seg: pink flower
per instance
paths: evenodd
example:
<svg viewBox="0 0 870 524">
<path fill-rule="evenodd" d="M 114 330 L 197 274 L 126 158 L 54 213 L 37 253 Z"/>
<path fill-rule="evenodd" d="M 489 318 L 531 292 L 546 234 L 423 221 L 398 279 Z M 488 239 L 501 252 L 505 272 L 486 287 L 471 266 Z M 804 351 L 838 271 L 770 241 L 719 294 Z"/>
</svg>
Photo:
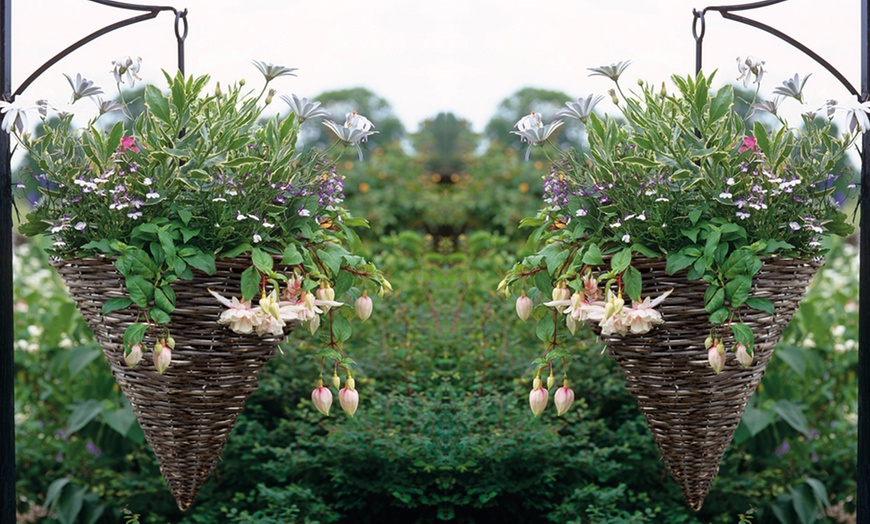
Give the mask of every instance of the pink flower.
<svg viewBox="0 0 870 524">
<path fill-rule="evenodd" d="M 530 297 L 523 294 L 517 298 L 516 305 L 516 312 L 518 316 L 522 321 L 526 321 L 530 318 L 533 308 L 533 303 Z"/>
<path fill-rule="evenodd" d="M 261 310 L 258 308 L 251 308 L 249 304 L 243 301 L 239 301 L 236 297 L 232 297 L 231 301 L 211 290 L 208 291 L 223 305 L 229 309 L 222 313 L 218 321 L 220 324 L 229 324 L 230 329 L 234 332 L 240 334 L 248 334 L 253 332 L 255 327 L 259 325 L 261 321 Z"/>
<path fill-rule="evenodd" d="M 757 143 L 756 139 L 752 137 L 744 137 L 742 145 L 739 147 L 738 152 L 741 153 L 745 151 L 750 150 L 754 152 L 758 150 Z"/>
<path fill-rule="evenodd" d="M 573 390 L 567 386 L 567 379 L 563 386 L 557 390 L 554 396 L 554 403 L 557 409 L 557 415 L 560 416 L 566 412 L 569 409 L 573 402 L 575 397 Z"/>
<path fill-rule="evenodd" d="M 353 378 L 349 378 L 346 382 L 345 388 L 341 389 L 339 393 L 339 401 L 342 408 L 351 418 L 355 413 L 358 407 L 359 399 L 358 393 L 355 389 L 355 383 Z"/>
<path fill-rule="evenodd" d="M 753 355 L 749 354 L 746 346 L 742 344 L 737 344 L 735 351 L 736 358 L 741 365 L 746 368 L 750 367 L 753 362 Z"/>
<path fill-rule="evenodd" d="M 303 278 L 290 278 L 287 283 L 287 285 L 282 295 L 282 301 L 293 302 L 298 302 L 302 293 Z"/>
<path fill-rule="evenodd" d="M 135 367 L 141 360 L 143 356 L 142 344 L 134 344 L 131 348 L 129 353 L 125 354 L 125 362 L 129 368 Z"/>
<path fill-rule="evenodd" d="M 171 362 L 171 349 L 160 342 L 156 342 L 154 349 L 154 364 L 157 371 L 162 375 L 169 366 Z"/>
<path fill-rule="evenodd" d="M 530 405 L 532 411 L 535 417 L 536 417 L 542 413 L 546 407 L 548 400 L 548 391 L 539 385 L 538 387 L 531 390 L 529 397 Z"/>
<path fill-rule="evenodd" d="M 363 321 L 367 320 L 371 316 L 373 309 L 373 303 L 371 298 L 366 294 L 364 294 L 356 300 L 354 305 L 357 316 Z"/>
<path fill-rule="evenodd" d="M 318 411 L 327 416 L 329 416 L 329 411 L 333 400 L 333 396 L 329 388 L 323 387 L 323 383 L 321 379 L 318 382 L 318 387 L 313 390 L 311 396 L 313 402 Z"/>
<path fill-rule="evenodd" d="M 135 143 L 135 139 L 132 137 L 121 137 L 120 148 L 121 152 L 124 152 L 128 150 L 138 153 L 141 151 Z"/>
<path fill-rule="evenodd" d="M 637 334 L 643 334 L 649 332 L 653 326 L 664 322 L 660 312 L 653 310 L 674 290 L 669 290 L 654 300 L 652 302 L 648 296 L 641 302 L 633 302 L 633 307 L 624 309 L 624 314 L 625 318 L 623 322 L 627 325 L 632 333 Z"/>
<path fill-rule="evenodd" d="M 708 350 L 708 362 L 716 374 L 718 374 L 724 369 L 725 361 L 725 348 L 723 343 L 720 340 L 718 343 L 711 346 Z"/>
<path fill-rule="evenodd" d="M 603 296 L 598 286 L 597 280 L 589 274 L 583 278 L 585 301 L 590 302 L 602 301 Z"/>
</svg>

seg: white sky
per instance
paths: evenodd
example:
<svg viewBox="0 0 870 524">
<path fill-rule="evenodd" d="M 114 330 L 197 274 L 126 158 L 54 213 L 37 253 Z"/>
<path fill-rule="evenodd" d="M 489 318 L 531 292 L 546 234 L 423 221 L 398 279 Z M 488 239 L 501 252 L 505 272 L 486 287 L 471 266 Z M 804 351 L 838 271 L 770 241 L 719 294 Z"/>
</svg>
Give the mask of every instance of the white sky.
<svg viewBox="0 0 870 524">
<path fill-rule="evenodd" d="M 623 77 L 631 82 L 639 78 L 659 82 L 673 73 L 693 73 L 692 9 L 747 1 L 647 0 L 438 0 L 428 2 L 376 0 L 165 0 L 152 3 L 189 9 L 190 32 L 186 44 L 188 74 L 207 74 L 226 83 L 245 77 L 251 86 L 260 79 L 250 60 L 255 59 L 299 68 L 299 78 L 280 78 L 275 85 L 280 92 L 312 97 L 325 90 L 363 85 L 389 101 L 409 131 L 416 130 L 420 121 L 441 111 L 451 111 L 471 121 L 474 130 L 481 131 L 501 100 L 525 85 L 564 91 L 573 97 L 606 91 L 612 84 L 604 77 L 589 78 L 585 69 L 631 58 L 633 63 Z M 23 94 L 25 102 L 43 98 L 62 104 L 69 98 L 69 86 L 60 73 L 81 73 L 112 94 L 111 60 L 124 55 L 143 57 L 142 77 L 163 86 L 160 69 L 176 69 L 173 14 L 164 12 L 155 19 L 105 35 L 53 67 Z M 109 23 L 137 14 L 79 0 L 13 0 L 13 90 L 40 64 L 74 40 Z M 797 50 L 769 35 L 709 13 L 704 56 L 705 69 L 720 68 L 719 81 L 736 79 L 735 57 L 753 55 L 766 60 L 769 72 L 762 90 L 768 92 L 795 73 L 814 73 L 805 88 L 813 104 L 832 97 L 844 103 L 850 96 L 833 77 Z M 792 35 L 828 60 L 860 88 L 860 3 L 846 0 L 791 0 L 768 8 L 742 12 Z"/>
</svg>

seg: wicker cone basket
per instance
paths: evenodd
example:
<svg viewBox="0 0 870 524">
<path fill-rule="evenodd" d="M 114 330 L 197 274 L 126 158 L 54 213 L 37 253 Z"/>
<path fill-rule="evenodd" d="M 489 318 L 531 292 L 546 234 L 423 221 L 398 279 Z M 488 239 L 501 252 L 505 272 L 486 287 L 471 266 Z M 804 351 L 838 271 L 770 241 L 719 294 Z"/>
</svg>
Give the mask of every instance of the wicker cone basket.
<svg viewBox="0 0 870 524">
<path fill-rule="evenodd" d="M 748 369 L 737 362 L 733 352 L 728 351 L 725 369 L 717 375 L 709 365 L 704 342 L 711 328 L 703 300 L 706 282 L 687 280 L 684 271 L 671 276 L 665 274 L 665 259 L 635 259 L 631 263 L 643 274 L 644 296 L 656 297 L 669 289 L 675 290 L 658 308 L 665 322 L 647 334 L 602 337 L 612 358 L 616 360 L 625 375 L 626 387 L 637 401 L 669 470 L 693 509 L 699 510 L 719 470 L 719 465 L 745 410 L 748 401 L 756 389 L 783 331 L 793 316 L 820 263 L 787 259 L 768 259 L 756 276 L 750 296 L 769 299 L 775 304 L 775 316 L 746 308 L 741 312 L 743 322 L 752 328 L 755 338 L 754 362 Z M 729 329 L 724 343 L 729 349 L 735 343 Z"/>
<path fill-rule="evenodd" d="M 217 272 L 210 276 L 195 271 L 194 280 L 177 282 L 173 287 L 177 296 L 176 310 L 172 314 L 171 333 L 176 342 L 170 367 L 161 375 L 154 369 L 150 350 L 136 367 L 130 368 L 124 362 L 123 337 L 126 328 L 137 320 L 137 313 L 133 308 L 102 315 L 102 305 L 107 299 L 126 296 L 123 278 L 108 259 L 83 259 L 58 261 L 54 265 L 66 283 L 79 309 L 93 331 L 120 387 L 129 400 L 148 442 L 154 451 L 162 473 L 180 509 L 187 510 L 210 474 L 247 399 L 257 388 L 258 375 L 275 351 L 282 338 L 272 336 L 238 335 L 216 322 L 224 308 L 206 290 L 211 289 L 227 297 L 239 294 L 241 274 L 250 264 L 250 259 L 217 260 Z M 147 347 L 153 347 L 154 340 L 146 334 Z"/>
</svg>

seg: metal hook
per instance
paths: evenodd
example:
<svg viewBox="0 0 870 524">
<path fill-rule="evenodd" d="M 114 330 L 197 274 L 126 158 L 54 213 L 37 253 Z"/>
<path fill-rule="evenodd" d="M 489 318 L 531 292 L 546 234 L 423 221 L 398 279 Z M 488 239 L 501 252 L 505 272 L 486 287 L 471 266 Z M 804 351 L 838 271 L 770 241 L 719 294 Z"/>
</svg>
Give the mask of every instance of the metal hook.
<svg viewBox="0 0 870 524">
<path fill-rule="evenodd" d="M 178 48 L 178 68 L 181 74 L 185 75 L 185 53 L 184 44 L 187 37 L 189 28 L 187 18 L 188 10 L 185 8 L 182 12 L 175 11 L 175 32 Z"/>
</svg>

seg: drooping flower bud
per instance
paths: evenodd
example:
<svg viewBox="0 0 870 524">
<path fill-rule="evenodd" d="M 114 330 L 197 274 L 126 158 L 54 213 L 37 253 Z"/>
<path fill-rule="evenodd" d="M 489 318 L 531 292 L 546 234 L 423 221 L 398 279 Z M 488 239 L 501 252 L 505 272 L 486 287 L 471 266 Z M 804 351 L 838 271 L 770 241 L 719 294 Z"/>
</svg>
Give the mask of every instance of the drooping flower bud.
<svg viewBox="0 0 870 524">
<path fill-rule="evenodd" d="M 311 398 L 317 410 L 326 416 L 329 416 L 329 411 L 333 400 L 333 396 L 330 390 L 323 386 L 323 381 L 318 379 L 318 386 L 312 392 Z"/>
<path fill-rule="evenodd" d="M 166 336 L 168 337 L 165 339 L 166 347 L 167 345 L 170 349 L 174 350 L 176 345 L 174 338 L 170 336 Z"/>
<path fill-rule="evenodd" d="M 548 400 L 548 391 L 542 387 L 538 387 L 531 390 L 529 397 L 530 406 L 534 416 L 536 417 L 542 413 L 546 407 Z"/>
<path fill-rule="evenodd" d="M 616 94 L 616 90 L 612 88 L 608 90 L 608 93 L 611 97 L 612 102 L 615 106 L 619 104 L 619 99 Z"/>
<path fill-rule="evenodd" d="M 316 333 L 320 325 L 321 321 L 320 315 L 315 314 L 308 322 L 308 328 L 311 334 Z"/>
<path fill-rule="evenodd" d="M 754 357 L 748 351 L 746 346 L 742 344 L 737 344 L 735 350 L 736 358 L 741 365 L 746 368 L 750 367 L 752 365 Z"/>
<path fill-rule="evenodd" d="M 342 408 L 351 418 L 355 413 L 357 409 L 359 401 L 359 396 L 356 390 L 350 388 L 350 382 L 354 379 L 348 379 L 346 387 L 340 390 L 339 395 L 339 401 Z"/>
<path fill-rule="evenodd" d="M 552 297 L 553 301 L 559 301 L 568 300 L 572 297 L 569 289 L 562 283 L 561 283 L 552 289 Z"/>
<path fill-rule="evenodd" d="M 568 410 L 573 403 L 575 396 L 573 390 L 568 387 L 568 381 L 565 380 L 562 387 L 557 390 L 554 396 L 554 403 L 557 409 L 557 415 L 561 416 L 563 414 Z"/>
<path fill-rule="evenodd" d="M 578 327 L 578 321 L 570 314 L 566 316 L 566 325 L 570 333 L 573 335 L 575 334 Z"/>
<path fill-rule="evenodd" d="M 220 97 L 222 93 L 220 85 L 220 82 L 217 82 L 214 93 L 216 97 Z"/>
<path fill-rule="evenodd" d="M 332 378 L 332 384 L 336 389 L 340 389 L 340 379 L 338 375 L 334 373 L 333 377 Z"/>
<path fill-rule="evenodd" d="M 346 387 L 352 390 L 355 390 L 355 380 L 351 377 L 349 377 L 346 381 Z"/>
<path fill-rule="evenodd" d="M 555 383 L 555 377 L 552 373 L 548 376 L 547 381 L 547 389 L 548 389 L 552 388 Z"/>
<path fill-rule="evenodd" d="M 125 356 L 125 362 L 129 368 L 135 367 L 141 360 L 143 356 L 143 349 L 141 344 L 135 344 Z"/>
<path fill-rule="evenodd" d="M 704 345 L 705 343 L 705 349 L 710 349 L 710 347 L 714 345 L 714 339 L 711 337 L 713 336 L 708 336 L 705 340 Z"/>
<path fill-rule="evenodd" d="M 533 380 L 533 389 L 538 389 L 542 387 L 542 382 L 539 376 L 536 376 Z"/>
<path fill-rule="evenodd" d="M 367 320 L 371 316 L 373 308 L 373 304 L 372 299 L 365 293 L 356 300 L 354 305 L 356 313 L 359 319 L 363 321 Z"/>
<path fill-rule="evenodd" d="M 318 300 L 329 301 L 334 301 L 335 297 L 335 292 L 333 288 L 327 283 L 321 283 L 321 285 L 316 291 L 316 297 Z M 329 311 L 330 306 L 326 305 L 322 305 L 321 308 L 324 312 Z"/>
<path fill-rule="evenodd" d="M 154 356 L 154 364 L 157 371 L 162 375 L 169 366 L 171 362 L 171 349 L 159 341 L 155 345 L 153 350 Z"/>
<path fill-rule="evenodd" d="M 724 369 L 725 361 L 725 352 L 724 345 L 720 342 L 708 348 L 708 360 L 710 365 L 716 374 L 718 374 Z"/>
<path fill-rule="evenodd" d="M 265 97 L 265 103 L 266 105 L 271 104 L 272 101 L 275 94 L 276 94 L 276 89 L 272 88 L 268 91 L 266 99 Z"/>
<path fill-rule="evenodd" d="M 516 305 L 516 312 L 518 316 L 522 321 L 526 321 L 531 315 L 534 306 L 531 298 L 524 294 L 517 298 Z"/>
</svg>

